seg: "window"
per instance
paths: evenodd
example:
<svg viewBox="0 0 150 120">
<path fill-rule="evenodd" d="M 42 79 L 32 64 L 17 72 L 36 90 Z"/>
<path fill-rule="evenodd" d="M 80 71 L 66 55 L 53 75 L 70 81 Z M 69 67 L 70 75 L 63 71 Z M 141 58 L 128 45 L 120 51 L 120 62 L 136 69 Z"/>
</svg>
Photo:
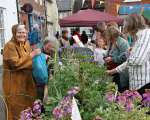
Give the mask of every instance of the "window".
<svg viewBox="0 0 150 120">
<path fill-rule="evenodd" d="M 36 3 L 38 3 L 38 0 L 35 0 Z"/>
<path fill-rule="evenodd" d="M 39 0 L 40 5 L 42 6 L 43 4 L 43 0 Z"/>
<path fill-rule="evenodd" d="M 4 9 L 2 8 L 0 8 L 0 48 L 3 48 L 5 43 L 4 30 Z"/>
</svg>

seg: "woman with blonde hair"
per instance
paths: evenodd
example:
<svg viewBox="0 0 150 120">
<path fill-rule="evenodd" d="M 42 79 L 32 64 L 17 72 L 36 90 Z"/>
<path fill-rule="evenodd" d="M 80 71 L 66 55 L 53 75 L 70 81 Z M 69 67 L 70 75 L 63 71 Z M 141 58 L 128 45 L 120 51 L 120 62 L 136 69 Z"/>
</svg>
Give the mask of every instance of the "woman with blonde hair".
<svg viewBox="0 0 150 120">
<path fill-rule="evenodd" d="M 126 56 L 126 52 L 129 48 L 129 44 L 128 43 L 125 39 L 121 37 L 121 34 L 118 28 L 114 26 L 111 26 L 107 28 L 106 33 L 106 38 L 108 42 L 108 50 L 107 55 L 104 60 L 105 60 L 106 65 L 108 70 L 112 69 L 116 67 L 126 61 L 127 57 Z M 119 91 L 122 92 L 127 89 L 128 89 L 128 75 L 124 72 L 123 72 L 119 74 L 117 73 L 113 75 L 113 80 L 118 86 Z"/>
<path fill-rule="evenodd" d="M 145 22 L 142 16 L 138 15 L 128 15 L 124 22 L 124 28 L 128 31 L 130 35 L 134 36 L 134 44 L 130 52 L 129 57 L 126 62 L 125 62 L 116 68 L 111 70 L 107 71 L 109 74 L 113 74 L 119 72 L 119 73 L 126 69 L 128 69 L 129 75 L 129 85 L 131 90 L 138 90 L 139 93 L 142 94 L 145 92 L 145 89 L 150 89 L 150 29 L 146 27 Z"/>
<path fill-rule="evenodd" d="M 3 91 L 4 95 L 8 108 L 8 120 L 18 120 L 21 111 L 32 105 L 32 104 L 35 99 L 36 95 L 36 91 L 34 82 L 32 78 L 32 58 L 37 55 L 41 53 L 40 49 L 36 49 L 33 51 L 32 52 L 29 43 L 27 39 L 27 30 L 26 30 L 24 25 L 17 24 L 12 27 L 12 32 L 13 36 L 9 42 L 5 45 L 3 53 Z"/>
</svg>

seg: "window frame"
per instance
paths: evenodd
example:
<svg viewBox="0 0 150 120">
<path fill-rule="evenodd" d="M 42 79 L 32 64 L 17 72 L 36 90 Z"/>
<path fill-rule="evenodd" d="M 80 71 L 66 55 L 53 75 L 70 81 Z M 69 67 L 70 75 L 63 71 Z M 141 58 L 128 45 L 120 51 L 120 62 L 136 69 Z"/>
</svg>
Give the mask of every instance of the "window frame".
<svg viewBox="0 0 150 120">
<path fill-rule="evenodd" d="M 4 14 L 5 8 L 0 7 L 0 48 L 3 48 L 5 43 L 5 26 L 4 23 L 5 25 L 4 20 Z"/>
</svg>

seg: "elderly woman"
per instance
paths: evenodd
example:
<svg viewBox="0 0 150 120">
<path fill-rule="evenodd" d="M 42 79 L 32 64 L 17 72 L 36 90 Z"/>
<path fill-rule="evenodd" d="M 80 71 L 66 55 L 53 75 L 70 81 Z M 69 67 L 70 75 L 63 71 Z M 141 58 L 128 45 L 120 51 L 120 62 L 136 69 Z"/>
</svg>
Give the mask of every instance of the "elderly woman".
<svg viewBox="0 0 150 120">
<path fill-rule="evenodd" d="M 119 32 L 118 28 L 114 26 L 109 26 L 111 27 L 108 27 L 106 31 L 107 39 L 109 43 L 108 51 L 107 55 L 105 59 L 106 64 L 108 69 L 112 69 L 126 61 L 127 57 L 126 58 L 126 53 L 129 48 L 129 45 L 127 41 L 121 37 L 121 33 Z M 126 89 L 128 89 L 128 76 L 125 72 L 121 72 L 123 73 L 117 74 L 117 73 L 113 75 L 113 80 L 118 86 L 119 91 L 122 92 Z"/>
<path fill-rule="evenodd" d="M 3 55 L 3 71 L 4 69 L 3 76 L 3 89 L 4 95 L 8 108 L 8 120 L 18 120 L 21 111 L 32 105 L 32 104 L 35 99 L 36 95 L 36 91 L 34 82 L 32 78 L 32 58 L 41 52 L 40 51 L 38 48 L 33 51 L 32 52 L 29 43 L 27 39 L 27 32 L 24 25 L 21 25 L 17 24 L 12 27 L 12 30 L 13 36 L 9 42 L 5 44 Z"/>
<path fill-rule="evenodd" d="M 59 48 L 59 42 L 56 37 L 52 36 L 48 36 L 50 37 L 46 37 L 43 43 L 43 45 L 42 52 L 50 56 L 52 56 L 53 52 Z"/>
<path fill-rule="evenodd" d="M 128 69 L 129 75 L 129 85 L 131 90 L 138 90 L 139 93 L 142 94 L 145 92 L 145 89 L 150 89 L 150 29 L 145 26 L 145 22 L 142 16 L 138 15 L 130 15 L 125 19 L 124 24 L 125 29 L 129 32 L 131 36 L 134 36 L 135 41 L 136 41 L 131 50 L 130 53 L 129 57 L 126 62 L 125 62 L 116 68 L 111 70 L 107 71 L 109 74 L 113 74 L 119 72 L 119 73 L 126 69 Z"/>
<path fill-rule="evenodd" d="M 45 55 L 46 53 L 47 59 L 48 68 L 49 78 L 52 73 L 53 65 L 52 63 L 49 63 L 49 59 L 53 59 L 54 57 L 54 53 L 57 52 L 57 51 L 59 47 L 59 43 L 57 39 L 53 36 L 48 36 L 50 37 L 46 37 L 43 43 L 42 51 Z M 38 98 L 42 100 L 44 102 L 46 102 L 48 95 L 48 83 L 41 84 L 37 83 L 36 84 L 37 94 Z"/>
</svg>

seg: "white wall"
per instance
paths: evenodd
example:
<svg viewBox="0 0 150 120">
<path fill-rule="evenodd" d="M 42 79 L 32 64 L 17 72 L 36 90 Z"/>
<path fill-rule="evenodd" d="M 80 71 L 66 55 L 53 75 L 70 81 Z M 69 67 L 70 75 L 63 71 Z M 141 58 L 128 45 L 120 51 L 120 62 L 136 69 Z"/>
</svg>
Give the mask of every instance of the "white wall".
<svg viewBox="0 0 150 120">
<path fill-rule="evenodd" d="M 0 0 L 0 7 L 4 8 L 5 9 L 4 12 L 4 22 L 5 36 L 5 43 L 10 40 L 11 36 L 12 36 L 11 29 L 12 25 L 17 24 L 17 13 L 16 0 Z M 2 65 L 2 57 L 0 54 L 0 65 Z"/>
<path fill-rule="evenodd" d="M 4 13 L 4 17 L 5 31 L 5 37 L 6 41 L 10 40 L 11 36 L 12 36 L 11 31 L 11 29 L 12 25 L 17 24 L 17 13 L 16 0 L 0 0 L 0 7 L 6 8 L 5 9 Z"/>
<path fill-rule="evenodd" d="M 47 12 L 47 18 L 48 26 L 47 24 L 48 32 L 49 37 L 51 35 L 55 35 L 57 30 L 58 31 L 59 31 L 58 16 L 58 10 L 56 0 L 52 0 L 53 3 L 46 2 Z M 50 24 L 51 23 L 53 24 Z"/>
</svg>

